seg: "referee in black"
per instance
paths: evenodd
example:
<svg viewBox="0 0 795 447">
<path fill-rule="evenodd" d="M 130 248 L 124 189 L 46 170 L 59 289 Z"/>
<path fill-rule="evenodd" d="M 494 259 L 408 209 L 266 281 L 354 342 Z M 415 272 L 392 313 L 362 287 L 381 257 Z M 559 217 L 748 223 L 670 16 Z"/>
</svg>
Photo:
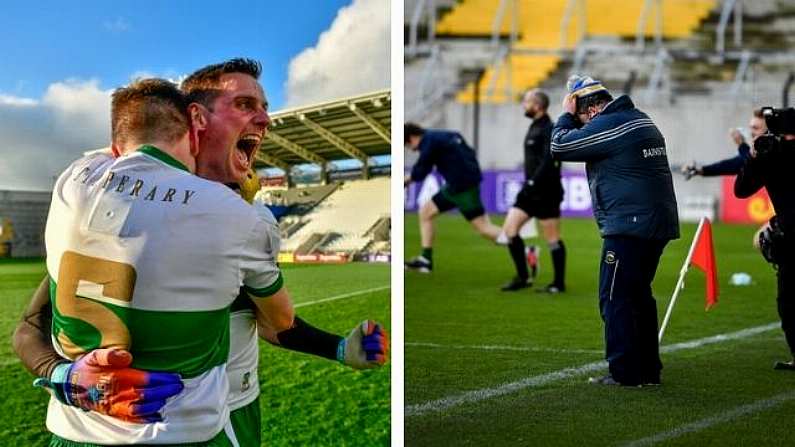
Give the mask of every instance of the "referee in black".
<svg viewBox="0 0 795 447">
<path fill-rule="evenodd" d="M 543 235 L 549 246 L 555 276 L 551 284 L 538 290 L 549 293 L 559 293 L 565 291 L 565 247 L 560 237 L 560 207 L 563 197 L 563 190 L 561 182 L 560 163 L 552 159 L 550 151 L 551 136 L 553 125 L 547 112 L 549 105 L 549 97 L 542 91 L 535 89 L 525 92 L 522 103 L 525 116 L 533 120 L 524 139 L 524 157 L 525 183 L 516 197 L 516 201 L 507 214 L 503 227 L 503 231 L 508 239 L 508 250 L 516 270 L 516 276 L 502 287 L 502 291 L 516 291 L 533 285 L 529 275 L 525 252 L 525 245 L 519 234 L 520 228 L 533 216 L 539 220 Z"/>
</svg>

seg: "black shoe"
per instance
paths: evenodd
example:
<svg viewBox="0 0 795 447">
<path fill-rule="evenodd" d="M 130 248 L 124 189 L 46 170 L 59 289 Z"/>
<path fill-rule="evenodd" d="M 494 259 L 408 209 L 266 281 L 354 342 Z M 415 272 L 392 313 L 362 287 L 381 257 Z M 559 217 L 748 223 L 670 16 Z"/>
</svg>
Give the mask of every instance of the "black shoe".
<svg viewBox="0 0 795 447">
<path fill-rule="evenodd" d="M 774 367 L 775 370 L 784 370 L 795 371 L 795 360 L 787 362 L 785 362 L 779 361 L 775 362 Z"/>
<path fill-rule="evenodd" d="M 501 291 L 515 291 L 526 288 L 532 286 L 532 282 L 528 279 L 523 279 L 518 277 L 514 277 L 510 282 L 501 287 Z"/>
<path fill-rule="evenodd" d="M 408 261 L 405 262 L 405 269 L 417 271 L 423 273 L 430 273 L 432 270 L 432 262 L 426 258 L 422 256 L 418 256 Z"/>
<path fill-rule="evenodd" d="M 545 287 L 537 289 L 535 290 L 538 292 L 552 294 L 559 294 L 565 292 L 565 287 L 554 285 L 556 284 L 550 284 Z"/>
</svg>

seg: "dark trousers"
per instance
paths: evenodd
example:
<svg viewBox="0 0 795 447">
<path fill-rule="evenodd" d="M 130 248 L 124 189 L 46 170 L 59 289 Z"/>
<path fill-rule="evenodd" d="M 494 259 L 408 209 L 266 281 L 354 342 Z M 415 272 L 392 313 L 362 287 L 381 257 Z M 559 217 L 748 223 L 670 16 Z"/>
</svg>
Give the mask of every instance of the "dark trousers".
<svg viewBox="0 0 795 447">
<path fill-rule="evenodd" d="M 789 349 L 795 359 L 795 288 L 795 277 L 795 254 L 791 251 L 794 247 L 788 247 L 788 251 L 785 253 L 784 258 L 779 264 L 777 273 L 778 279 L 777 283 L 778 287 L 777 304 L 778 312 L 781 320 L 781 324 Z"/>
<path fill-rule="evenodd" d="M 612 378 L 625 385 L 635 385 L 645 383 L 659 383 L 662 366 L 659 355 L 657 310 L 651 287 L 659 261 L 667 240 L 652 240 L 620 236 L 604 238 L 600 270 L 600 312 L 605 325 L 606 356 Z"/>
</svg>

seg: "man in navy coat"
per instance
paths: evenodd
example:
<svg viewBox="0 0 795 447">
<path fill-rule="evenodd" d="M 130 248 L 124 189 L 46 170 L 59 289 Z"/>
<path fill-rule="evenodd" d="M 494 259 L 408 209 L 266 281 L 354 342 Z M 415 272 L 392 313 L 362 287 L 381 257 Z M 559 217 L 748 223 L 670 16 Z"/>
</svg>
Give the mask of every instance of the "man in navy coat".
<svg viewBox="0 0 795 447">
<path fill-rule="evenodd" d="M 662 252 L 668 241 L 679 238 L 678 212 L 664 138 L 650 118 L 636 108 L 630 98 L 624 94 L 614 99 L 603 85 L 589 77 L 574 75 L 567 84 L 568 93 L 563 104 L 564 111 L 553 129 L 551 149 L 554 158 L 563 161 L 585 161 L 595 218 L 603 240 L 600 268 L 600 312 L 605 325 L 606 356 L 609 366 L 609 375 L 589 380 L 596 384 L 635 386 L 660 384 L 661 363 L 657 335 L 657 310 L 651 287 Z"/>
</svg>

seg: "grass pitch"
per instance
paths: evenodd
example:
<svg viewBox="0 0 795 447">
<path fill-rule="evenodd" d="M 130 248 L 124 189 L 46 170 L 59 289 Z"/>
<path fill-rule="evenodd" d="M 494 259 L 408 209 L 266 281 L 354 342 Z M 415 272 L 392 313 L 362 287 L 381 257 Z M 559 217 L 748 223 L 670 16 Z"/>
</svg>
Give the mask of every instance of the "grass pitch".
<svg viewBox="0 0 795 447">
<path fill-rule="evenodd" d="M 328 445 L 367 446 L 388 444 L 390 437 L 390 367 L 366 371 L 355 371 L 330 361 L 283 350 L 261 343 L 259 377 L 262 389 L 260 398 L 263 422 L 263 445 L 274 446 L 299 445 Z M 390 317 L 389 266 L 353 263 L 341 265 L 284 265 L 285 282 L 297 306 L 297 314 L 315 326 L 344 335 L 365 318 L 375 319 L 389 327 Z M 47 445 L 49 436 L 44 424 L 48 394 L 31 386 L 33 378 L 18 361 L 11 346 L 11 335 L 29 298 L 45 273 L 43 260 L 0 260 L 0 333 L 6 334 L 0 341 L 0 381 L 3 394 L 0 405 L 3 422 L 0 426 L 0 445 L 37 446 Z M 341 299 L 320 303 L 311 302 L 343 295 Z"/>
<path fill-rule="evenodd" d="M 553 297 L 527 289 L 517 292 L 500 292 L 499 287 L 514 275 L 507 248 L 497 247 L 477 236 L 462 217 L 452 213 L 437 218 L 433 274 L 405 273 L 405 445 L 692 445 L 791 445 L 792 421 L 795 414 L 795 373 L 772 370 L 773 361 L 787 359 L 789 353 L 777 323 L 775 272 L 750 245 L 755 226 L 717 225 L 713 227 L 720 286 L 720 302 L 712 311 L 704 312 L 704 275 L 696 269 L 690 270 L 662 344 L 671 351 L 663 353 L 663 386 L 654 388 L 614 388 L 586 384 L 588 376 L 603 376 L 603 329 L 598 309 L 598 271 L 601 243 L 594 221 L 563 219 L 562 235 L 567 247 L 567 293 Z M 654 284 L 660 322 L 697 226 L 682 224 L 682 238 L 667 245 Z M 416 214 L 405 215 L 406 258 L 419 254 L 419 239 Z M 537 287 L 551 282 L 551 262 L 548 249 L 542 242 L 541 269 Z M 754 283 L 748 287 L 729 286 L 729 276 L 736 271 L 750 273 Z"/>
</svg>

